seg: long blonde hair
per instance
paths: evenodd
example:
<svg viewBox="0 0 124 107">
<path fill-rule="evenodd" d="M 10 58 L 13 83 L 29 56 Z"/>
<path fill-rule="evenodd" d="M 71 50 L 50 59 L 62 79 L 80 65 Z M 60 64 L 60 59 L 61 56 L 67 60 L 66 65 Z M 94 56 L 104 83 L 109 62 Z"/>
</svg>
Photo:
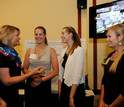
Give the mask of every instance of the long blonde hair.
<svg viewBox="0 0 124 107">
<path fill-rule="evenodd" d="M 110 72 L 114 72 L 115 74 L 117 66 L 121 58 L 124 53 L 124 51 L 122 52 L 121 52 L 117 58 L 115 60 L 111 66 L 109 70 Z"/>
<path fill-rule="evenodd" d="M 81 43 L 80 38 L 76 31 L 73 27 L 69 26 L 62 28 L 67 30 L 66 31 L 66 32 L 71 33 L 72 33 L 72 40 L 74 41 L 72 47 L 69 51 L 68 56 L 70 54 L 71 55 L 78 46 L 81 46 Z"/>
<path fill-rule="evenodd" d="M 123 37 L 123 38 L 121 42 L 122 46 L 124 46 L 124 25 L 120 24 L 113 26 L 108 30 L 110 30 L 114 31 L 117 37 L 119 37 L 121 34 Z M 109 71 L 112 72 L 114 72 L 115 74 L 117 66 L 121 58 L 124 53 L 124 51 L 122 51 L 119 55 L 114 61 L 110 67 Z"/>
</svg>

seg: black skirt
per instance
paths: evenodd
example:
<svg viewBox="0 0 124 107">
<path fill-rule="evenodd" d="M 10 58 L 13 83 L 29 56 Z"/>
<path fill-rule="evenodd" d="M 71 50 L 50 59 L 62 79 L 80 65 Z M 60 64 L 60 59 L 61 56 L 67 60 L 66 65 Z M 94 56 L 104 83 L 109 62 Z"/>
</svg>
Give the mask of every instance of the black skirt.
<svg viewBox="0 0 124 107">
<path fill-rule="evenodd" d="M 78 85 L 76 92 L 74 96 L 74 101 L 75 107 L 85 107 L 85 93 L 84 84 L 79 84 L 81 85 Z M 63 82 L 62 81 L 61 94 L 59 103 L 59 107 L 69 107 L 69 97 L 71 89 L 71 87 L 69 87 Z"/>
<path fill-rule="evenodd" d="M 25 103 L 26 107 L 41 107 L 39 106 L 46 107 L 50 107 L 51 105 L 51 80 L 50 80 L 43 82 L 36 87 L 34 88 L 30 86 L 32 85 L 30 85 L 33 80 L 30 78 L 28 78 L 26 85 L 25 101 Z"/>
</svg>

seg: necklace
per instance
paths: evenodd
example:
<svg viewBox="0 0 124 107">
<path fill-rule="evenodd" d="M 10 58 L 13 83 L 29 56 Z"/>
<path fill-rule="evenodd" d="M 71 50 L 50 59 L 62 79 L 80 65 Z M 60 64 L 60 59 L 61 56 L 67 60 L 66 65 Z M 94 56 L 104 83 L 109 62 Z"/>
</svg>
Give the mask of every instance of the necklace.
<svg viewBox="0 0 124 107">
<path fill-rule="evenodd" d="M 41 47 L 39 47 L 35 46 L 35 54 L 38 54 L 40 56 L 42 52 L 46 49 L 47 46 Z"/>
<path fill-rule="evenodd" d="M 112 53 L 111 59 L 114 60 L 120 55 L 120 52 L 121 54 L 124 50 L 124 47 L 122 46 L 120 47 L 118 47 L 118 50 L 117 48 L 113 54 Z"/>
<path fill-rule="evenodd" d="M 111 57 L 112 60 L 115 60 L 121 53 L 122 52 L 124 51 L 122 50 L 123 51 L 118 51 L 114 52 Z"/>
</svg>

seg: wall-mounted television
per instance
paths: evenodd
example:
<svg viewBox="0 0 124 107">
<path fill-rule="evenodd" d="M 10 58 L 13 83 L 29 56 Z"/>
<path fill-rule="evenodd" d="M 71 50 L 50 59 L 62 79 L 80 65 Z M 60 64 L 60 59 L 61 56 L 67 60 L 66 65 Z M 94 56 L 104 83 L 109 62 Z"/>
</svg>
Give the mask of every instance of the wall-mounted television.
<svg viewBox="0 0 124 107">
<path fill-rule="evenodd" d="M 90 7 L 89 10 L 89 37 L 92 38 L 106 38 L 106 33 L 107 29 L 111 27 L 112 26 L 119 24 L 123 24 L 124 22 L 124 0 L 119 0 L 117 1 L 109 2 L 107 3 L 94 6 Z"/>
</svg>

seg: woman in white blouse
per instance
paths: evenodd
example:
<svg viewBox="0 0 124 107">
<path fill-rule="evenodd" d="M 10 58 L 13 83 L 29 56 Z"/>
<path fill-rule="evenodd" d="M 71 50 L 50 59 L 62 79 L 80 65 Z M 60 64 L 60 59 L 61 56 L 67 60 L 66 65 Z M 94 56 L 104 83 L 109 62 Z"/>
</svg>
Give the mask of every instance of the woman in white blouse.
<svg viewBox="0 0 124 107">
<path fill-rule="evenodd" d="M 85 94 L 84 86 L 85 80 L 85 74 L 83 70 L 84 66 L 84 51 L 82 47 L 81 46 L 80 38 L 78 34 L 76 32 L 74 28 L 69 26 L 70 27 L 65 27 L 62 29 L 61 38 L 63 42 L 67 44 L 67 46 L 66 48 L 62 50 L 61 55 L 60 67 L 59 76 L 58 86 L 59 102 L 59 107 L 82 107 L 84 106 Z"/>
</svg>

